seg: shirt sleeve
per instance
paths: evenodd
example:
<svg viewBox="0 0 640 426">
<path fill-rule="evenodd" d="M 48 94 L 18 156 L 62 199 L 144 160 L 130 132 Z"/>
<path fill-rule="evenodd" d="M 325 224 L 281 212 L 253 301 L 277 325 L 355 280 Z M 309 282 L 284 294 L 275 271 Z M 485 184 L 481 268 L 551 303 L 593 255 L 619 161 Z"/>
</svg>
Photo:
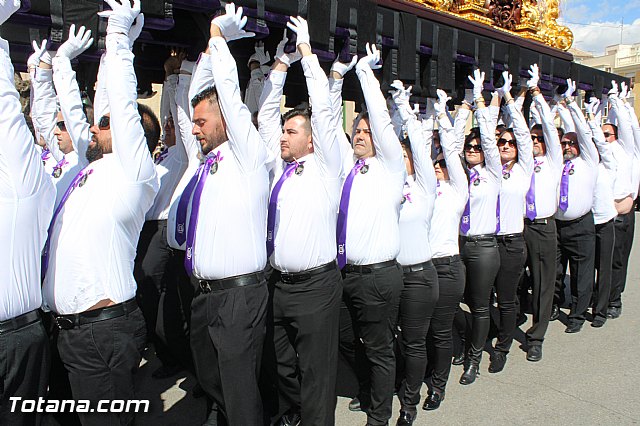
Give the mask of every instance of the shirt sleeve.
<svg viewBox="0 0 640 426">
<path fill-rule="evenodd" d="M 502 167 L 500 156 L 495 135 L 495 123 L 489 110 L 486 106 L 485 108 L 478 108 L 476 111 L 476 119 L 480 128 L 481 142 L 485 160 L 485 167 L 494 181 L 493 183 L 499 185 L 501 181 Z"/>
<path fill-rule="evenodd" d="M 280 139 L 282 132 L 280 108 L 280 104 L 287 75 L 287 72 L 272 70 L 267 77 L 260 100 L 260 104 L 258 116 L 259 132 L 268 149 L 276 159 L 280 157 Z M 280 161 L 276 161 L 275 164 L 280 164 Z"/>
<path fill-rule="evenodd" d="M 122 168 L 127 179 L 138 182 L 142 182 L 154 179 L 156 175 L 156 170 L 147 146 L 145 135 L 136 103 L 137 85 L 136 77 L 133 66 L 134 55 L 129 48 L 129 40 L 127 36 L 122 34 L 109 34 L 107 38 L 107 49 L 105 59 L 109 80 L 106 90 L 111 115 L 110 124 L 112 139 L 112 150 Z"/>
<path fill-rule="evenodd" d="M 218 100 L 226 125 L 226 130 L 231 150 L 235 155 L 245 172 L 251 172 L 265 165 L 268 159 L 267 150 L 257 130 L 252 124 L 251 113 L 247 107 L 242 101 L 240 93 L 236 63 L 228 48 L 226 41 L 221 37 L 212 37 L 209 42 L 212 73 L 218 95 Z"/>
<path fill-rule="evenodd" d="M 108 82 L 108 74 L 105 61 L 106 53 L 103 53 L 100 60 L 96 85 L 96 90 L 94 98 L 94 124 L 97 124 L 102 116 L 106 114 L 109 110 L 108 97 L 106 90 Z"/>
<path fill-rule="evenodd" d="M 568 108 L 575 124 L 580 150 L 580 156 L 590 165 L 596 168 L 599 162 L 598 150 L 597 149 L 593 142 L 593 136 L 590 129 L 580 108 L 576 102 L 571 102 L 568 106 Z"/>
<path fill-rule="evenodd" d="M 464 170 L 460 157 L 460 152 L 457 148 L 457 143 L 454 129 L 450 121 L 446 116 L 441 119 L 438 119 L 440 140 L 443 151 L 444 158 L 446 163 L 450 183 L 454 190 L 466 201 L 469 195 L 468 182 L 467 176 Z"/>
<path fill-rule="evenodd" d="M 634 145 L 634 155 L 635 159 L 640 159 L 640 123 L 633 107 L 631 104 L 626 104 L 629 114 L 631 118 L 631 124 L 633 132 L 635 144 Z"/>
<path fill-rule="evenodd" d="M 547 157 L 552 165 L 557 170 L 561 170 L 563 167 L 563 158 L 557 129 L 554 123 L 554 115 L 542 94 L 539 94 L 533 98 L 535 106 L 540 114 L 545 146 L 548 153 Z"/>
<path fill-rule="evenodd" d="M 465 138 L 466 125 L 471 112 L 471 111 L 465 108 L 459 108 L 456 115 L 453 127 L 454 144 L 452 148 L 458 153 L 462 152 L 463 147 Z"/>
<path fill-rule="evenodd" d="M 392 123 L 387 106 L 386 101 L 381 91 L 379 82 L 369 67 L 366 66 L 362 68 L 356 66 L 356 72 L 361 84 L 362 90 L 367 107 L 371 129 L 371 134 L 377 157 L 382 165 L 388 170 L 393 173 L 398 173 L 405 170 L 402 149 Z"/>
<path fill-rule="evenodd" d="M 563 129 L 565 133 L 570 132 L 576 132 L 575 124 L 572 118 L 570 111 L 562 105 L 558 104 L 557 107 L 557 111 L 560 117 L 562 124 Z"/>
<path fill-rule="evenodd" d="M 191 81 L 191 76 L 183 74 L 179 76 L 176 92 L 176 115 L 174 115 L 174 119 L 176 135 L 176 145 L 183 144 L 182 148 L 186 154 L 189 166 L 199 163 L 198 155 L 200 152 L 200 146 L 196 138 L 192 133 L 192 124 L 189 110 L 190 102 L 188 97 Z"/>
<path fill-rule="evenodd" d="M 192 76 L 188 94 L 188 99 L 189 117 L 193 117 L 193 108 L 191 104 L 191 100 L 202 91 L 214 85 L 213 74 L 212 76 L 210 55 L 205 52 L 201 53 L 197 62 Z"/>
<path fill-rule="evenodd" d="M 627 155 L 632 156 L 634 153 L 634 144 L 635 144 L 632 125 L 632 118 L 629 114 L 622 101 L 616 96 L 609 97 L 609 101 L 611 108 L 615 112 L 618 119 L 618 141 L 623 148 Z"/>
<path fill-rule="evenodd" d="M 76 74 L 73 70 L 68 58 L 55 56 L 52 61 L 53 69 L 53 80 L 59 99 L 61 112 L 65 121 L 66 127 L 73 144 L 74 149 L 78 155 L 79 163 L 83 165 L 88 164 L 85 155 L 92 136 L 90 132 L 90 125 L 82 107 L 82 102 L 79 87 L 76 78 Z M 94 110 L 95 114 L 98 114 L 96 121 L 106 112 L 106 103 L 107 99 L 105 97 L 103 106 Z M 96 98 L 98 98 L 98 93 L 103 93 L 101 89 L 106 89 L 105 84 L 107 83 L 99 80 L 98 84 L 103 87 L 96 92 Z M 105 79 L 104 68 L 101 64 L 102 71 L 102 78 Z M 102 114 L 97 111 L 102 109 Z"/>
<path fill-rule="evenodd" d="M 593 136 L 593 142 L 595 143 L 597 150 L 600 155 L 601 160 L 606 169 L 613 174 L 617 172 L 617 165 L 613 156 L 611 148 L 609 144 L 606 140 L 603 133 L 602 128 L 594 120 L 590 120 L 588 124 Z"/>
<path fill-rule="evenodd" d="M 54 133 L 56 122 L 57 111 L 56 106 L 56 95 L 53 84 L 53 71 L 50 69 L 42 69 L 38 67 L 35 70 L 35 74 L 32 78 L 31 88 L 33 92 L 32 114 L 31 114 L 36 134 L 40 135 L 44 140 L 54 159 L 58 162 L 62 160 L 64 156 L 59 147 L 58 141 Z"/>
<path fill-rule="evenodd" d="M 245 93 L 244 102 L 247 107 L 252 114 L 258 111 L 259 101 L 262 91 L 264 84 L 264 75 L 261 68 L 258 67 L 251 71 L 250 78 Z"/>
<path fill-rule="evenodd" d="M 411 145 L 411 149 L 416 178 L 416 184 L 422 189 L 424 193 L 430 197 L 435 196 L 436 188 L 436 178 L 434 169 L 430 154 L 433 135 L 433 131 L 429 132 L 423 132 L 423 126 L 417 119 L 414 114 L 409 114 L 406 122 L 408 137 Z M 431 129 L 433 129 L 433 118 L 425 119 L 430 122 Z"/>
<path fill-rule="evenodd" d="M 530 177 L 533 172 L 534 167 L 533 154 L 533 144 L 530 132 L 527 126 L 525 119 L 517 105 L 509 104 L 506 107 L 511 119 L 513 125 L 513 129 L 518 149 L 518 162 L 524 170 L 526 175 Z"/>
</svg>

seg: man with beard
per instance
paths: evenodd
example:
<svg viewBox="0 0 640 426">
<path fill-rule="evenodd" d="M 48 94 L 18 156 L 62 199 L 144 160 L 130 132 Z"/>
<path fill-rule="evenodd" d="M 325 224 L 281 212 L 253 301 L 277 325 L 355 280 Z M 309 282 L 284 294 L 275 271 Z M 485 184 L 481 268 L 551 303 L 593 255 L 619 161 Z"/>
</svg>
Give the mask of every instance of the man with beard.
<svg viewBox="0 0 640 426">
<path fill-rule="evenodd" d="M 152 203 L 158 187 L 157 175 L 146 144 L 145 135 L 136 106 L 136 80 L 129 36 L 133 24 L 140 12 L 140 2 L 120 4 L 113 0 L 107 0 L 112 9 L 107 27 L 106 50 L 102 63 L 103 91 L 98 96 L 98 123 L 89 129 L 93 137 L 87 147 L 87 159 L 95 160 L 78 173 L 63 196 L 54 214 L 49 230 L 49 237 L 43 252 L 43 269 L 46 273 L 43 286 L 44 307 L 54 313 L 55 321 L 60 330 L 57 344 L 61 358 L 68 372 L 74 399 L 87 399 L 94 404 L 103 399 L 135 399 L 133 376 L 138 367 L 144 347 L 145 327 L 143 318 L 135 299 L 136 285 L 132 271 L 135 248 L 145 215 Z M 83 424 L 128 423 L 133 421 L 134 413 L 83 413 L 79 415 Z"/>
</svg>

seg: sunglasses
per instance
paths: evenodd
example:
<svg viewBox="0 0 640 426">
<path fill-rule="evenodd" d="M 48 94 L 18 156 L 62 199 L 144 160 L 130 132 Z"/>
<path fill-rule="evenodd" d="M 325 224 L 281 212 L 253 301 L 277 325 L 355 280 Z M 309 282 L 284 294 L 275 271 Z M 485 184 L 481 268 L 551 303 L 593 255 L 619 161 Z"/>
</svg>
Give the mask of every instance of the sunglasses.
<svg viewBox="0 0 640 426">
<path fill-rule="evenodd" d="M 56 123 L 56 125 L 60 131 L 66 131 L 66 126 L 64 121 L 60 121 Z"/>
<path fill-rule="evenodd" d="M 605 137 L 609 137 L 615 134 L 607 132 L 606 132 L 603 133 Z"/>
<path fill-rule="evenodd" d="M 109 129 L 110 127 L 110 116 L 105 116 L 107 115 L 103 116 L 102 116 L 98 122 L 98 127 L 102 130 Z"/>
<path fill-rule="evenodd" d="M 436 160 L 433 162 L 434 168 L 437 164 L 441 169 L 447 167 L 445 159 L 439 159 L 441 160 Z"/>
<path fill-rule="evenodd" d="M 509 140 L 502 138 L 501 138 L 497 140 L 497 145 L 498 147 L 502 147 L 508 144 L 511 147 L 515 148 L 516 146 L 516 142 L 513 140 Z"/>
<path fill-rule="evenodd" d="M 561 146 L 567 146 L 574 147 L 578 146 L 578 143 L 573 141 L 568 140 L 564 140 L 562 141 L 561 142 Z"/>
<path fill-rule="evenodd" d="M 467 152 L 482 152 L 483 150 L 481 145 L 477 144 L 476 145 L 472 144 L 465 144 L 464 146 L 464 150 Z"/>
<path fill-rule="evenodd" d="M 532 141 L 534 141 L 535 143 L 536 140 L 542 143 L 544 143 L 544 138 L 545 137 L 532 134 L 531 137 Z"/>
</svg>

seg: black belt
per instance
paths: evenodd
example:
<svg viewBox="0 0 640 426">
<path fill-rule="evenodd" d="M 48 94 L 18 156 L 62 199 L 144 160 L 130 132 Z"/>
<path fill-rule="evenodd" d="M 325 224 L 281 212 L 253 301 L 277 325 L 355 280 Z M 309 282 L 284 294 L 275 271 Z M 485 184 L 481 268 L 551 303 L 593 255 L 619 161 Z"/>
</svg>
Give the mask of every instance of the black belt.
<svg viewBox="0 0 640 426">
<path fill-rule="evenodd" d="M 477 242 L 490 241 L 494 241 L 496 237 L 495 234 L 482 234 L 480 235 L 476 235 L 463 237 L 466 242 Z"/>
<path fill-rule="evenodd" d="M 139 308 L 134 297 L 128 301 L 117 304 L 75 314 L 61 315 L 53 314 L 56 323 L 59 329 L 69 330 L 81 325 L 117 318 L 134 311 Z"/>
<path fill-rule="evenodd" d="M 37 309 L 18 316 L 14 318 L 3 321 L 0 322 L 0 334 L 14 331 L 36 322 L 40 319 L 40 313 Z"/>
<path fill-rule="evenodd" d="M 455 255 L 437 258 L 432 258 L 431 261 L 434 265 L 443 265 L 450 264 L 455 262 L 460 261 L 460 256 L 461 255 L 457 254 Z"/>
<path fill-rule="evenodd" d="M 417 264 L 411 265 L 406 266 L 402 265 L 403 273 L 407 273 L 418 272 L 426 270 L 426 269 L 433 268 L 433 264 L 431 260 Z"/>
<path fill-rule="evenodd" d="M 511 242 L 516 239 L 522 239 L 523 237 L 523 233 L 511 233 L 513 234 L 509 234 L 497 235 L 496 238 L 498 241 L 502 241 L 503 243 L 510 242 Z"/>
<path fill-rule="evenodd" d="M 336 261 L 335 260 L 326 264 L 303 271 L 297 272 L 280 272 L 280 279 L 283 283 L 288 284 L 293 284 L 306 281 L 310 279 L 311 277 L 321 273 L 337 269 Z"/>
<path fill-rule="evenodd" d="M 354 272 L 359 273 L 364 273 L 366 274 L 371 273 L 377 270 L 397 265 L 396 259 L 367 265 L 356 265 L 348 264 L 342 269 L 346 273 L 350 273 Z"/>
<path fill-rule="evenodd" d="M 193 278 L 193 281 L 199 286 L 201 293 L 205 294 L 214 291 L 219 291 L 239 287 L 258 284 L 265 280 L 264 272 L 258 272 L 225 278 L 222 279 L 208 280 Z"/>
<path fill-rule="evenodd" d="M 525 218 L 525 224 L 529 225 L 534 224 L 546 224 L 550 223 L 553 218 L 551 217 L 547 218 L 537 218 L 533 220 L 531 220 L 527 218 Z"/>
</svg>

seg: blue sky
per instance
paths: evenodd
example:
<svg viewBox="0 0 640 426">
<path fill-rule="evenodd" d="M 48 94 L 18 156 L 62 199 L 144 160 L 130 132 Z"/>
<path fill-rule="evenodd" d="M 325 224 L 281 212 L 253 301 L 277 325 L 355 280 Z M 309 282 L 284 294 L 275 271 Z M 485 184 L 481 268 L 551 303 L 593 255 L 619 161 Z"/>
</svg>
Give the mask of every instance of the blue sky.
<svg viewBox="0 0 640 426">
<path fill-rule="evenodd" d="M 571 28 L 574 34 L 574 47 L 597 54 L 602 54 L 606 46 L 620 43 L 621 33 L 621 20 L 624 19 L 624 24 L 622 28 L 622 37 L 623 43 L 628 44 L 640 43 L 640 0 L 610 0 L 560 0 L 560 21 L 564 23 Z"/>
</svg>

